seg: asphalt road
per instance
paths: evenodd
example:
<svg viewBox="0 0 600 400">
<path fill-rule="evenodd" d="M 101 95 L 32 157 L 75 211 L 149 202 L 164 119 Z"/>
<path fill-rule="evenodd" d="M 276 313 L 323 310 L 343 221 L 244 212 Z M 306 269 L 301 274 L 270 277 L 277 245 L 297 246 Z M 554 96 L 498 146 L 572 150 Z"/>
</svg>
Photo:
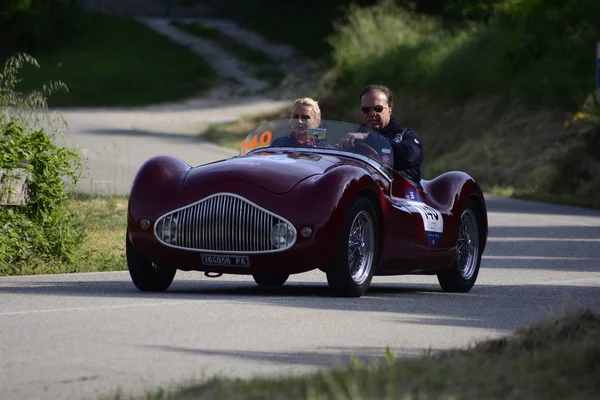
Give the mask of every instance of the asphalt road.
<svg viewBox="0 0 600 400">
<path fill-rule="evenodd" d="M 66 127 L 62 124 L 56 123 L 66 134 L 57 136 L 57 141 L 61 144 L 77 148 L 82 155 L 85 166 L 82 179 L 78 183 L 77 190 L 86 193 L 108 195 L 127 195 L 139 167 L 152 156 L 163 154 L 175 155 L 194 166 L 230 157 L 240 152 L 203 142 L 199 133 L 205 130 L 212 124 L 235 121 L 243 116 L 259 115 L 289 106 L 293 102 L 249 97 L 245 99 L 224 100 L 220 99 L 208 99 L 134 109 L 91 109 L 57 110 L 58 115 L 62 115 L 67 123 Z"/>
<path fill-rule="evenodd" d="M 88 399 L 121 391 L 128 394 L 142 393 L 159 385 L 165 387 L 217 375 L 237 377 L 299 373 L 348 362 L 350 353 L 364 359 L 383 358 L 386 345 L 397 355 L 413 355 L 471 344 L 476 340 L 500 336 L 525 324 L 579 305 L 600 311 L 600 212 L 489 197 L 490 236 L 478 282 L 469 294 L 443 294 L 435 277 L 375 277 L 370 291 L 360 299 L 329 298 L 324 274 L 315 272 L 293 276 L 284 287 L 272 291 L 259 288 L 250 277 L 230 276 L 209 279 L 199 272 L 179 272 L 168 292 L 160 294 L 138 293 L 126 272 L 36 276 L 0 278 L 0 399 Z M 67 114 L 72 132 L 65 139 L 88 148 L 89 160 L 97 181 L 107 180 L 106 191 L 128 190 L 128 182 L 142 161 L 155 151 L 183 154 L 192 163 L 221 158 L 231 153 L 198 142 L 184 132 L 184 122 L 174 114 L 147 113 L 141 116 L 125 113 L 118 119 L 82 112 Z M 103 156 L 112 146 L 119 150 Z"/>
</svg>

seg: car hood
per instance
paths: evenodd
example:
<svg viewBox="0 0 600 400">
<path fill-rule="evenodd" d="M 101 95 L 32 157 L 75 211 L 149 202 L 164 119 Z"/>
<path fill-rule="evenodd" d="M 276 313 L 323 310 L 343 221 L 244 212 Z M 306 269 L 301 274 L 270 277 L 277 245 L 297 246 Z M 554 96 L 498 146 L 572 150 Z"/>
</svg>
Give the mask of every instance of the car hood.
<svg viewBox="0 0 600 400">
<path fill-rule="evenodd" d="M 188 188 L 203 184 L 208 180 L 215 180 L 223 182 L 229 180 L 244 181 L 258 186 L 270 192 L 277 194 L 286 193 L 303 180 L 309 177 L 322 174 L 343 163 L 338 157 L 327 155 L 299 153 L 259 153 L 261 154 L 236 157 L 218 162 L 193 168 L 186 177 L 183 185 Z"/>
</svg>

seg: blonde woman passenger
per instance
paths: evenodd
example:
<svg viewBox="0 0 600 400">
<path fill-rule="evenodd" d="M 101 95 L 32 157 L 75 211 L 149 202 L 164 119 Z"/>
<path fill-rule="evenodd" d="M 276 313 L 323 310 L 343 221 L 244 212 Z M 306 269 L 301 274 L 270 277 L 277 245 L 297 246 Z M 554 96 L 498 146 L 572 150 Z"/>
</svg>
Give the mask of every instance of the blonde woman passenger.
<svg viewBox="0 0 600 400">
<path fill-rule="evenodd" d="M 296 99 L 292 107 L 290 119 L 290 123 L 292 131 L 289 135 L 275 139 L 270 146 L 283 147 L 332 147 L 324 140 L 318 140 L 315 144 L 313 139 L 308 133 L 307 129 L 320 127 L 321 119 L 321 113 L 319 105 L 317 101 L 309 97 L 305 97 Z"/>
</svg>

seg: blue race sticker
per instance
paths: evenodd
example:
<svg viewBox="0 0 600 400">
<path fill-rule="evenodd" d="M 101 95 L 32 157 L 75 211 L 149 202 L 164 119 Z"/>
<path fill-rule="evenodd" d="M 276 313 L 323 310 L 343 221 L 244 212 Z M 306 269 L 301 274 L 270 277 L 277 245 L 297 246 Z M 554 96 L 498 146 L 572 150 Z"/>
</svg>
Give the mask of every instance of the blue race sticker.
<svg viewBox="0 0 600 400">
<path fill-rule="evenodd" d="M 409 200 L 417 201 L 421 201 L 420 200 L 416 191 L 417 190 L 410 188 L 412 189 L 408 189 L 405 193 L 405 198 Z"/>
<path fill-rule="evenodd" d="M 433 247 L 436 247 L 439 243 L 441 239 L 443 233 L 439 232 L 426 231 L 426 235 L 428 243 Z"/>
</svg>

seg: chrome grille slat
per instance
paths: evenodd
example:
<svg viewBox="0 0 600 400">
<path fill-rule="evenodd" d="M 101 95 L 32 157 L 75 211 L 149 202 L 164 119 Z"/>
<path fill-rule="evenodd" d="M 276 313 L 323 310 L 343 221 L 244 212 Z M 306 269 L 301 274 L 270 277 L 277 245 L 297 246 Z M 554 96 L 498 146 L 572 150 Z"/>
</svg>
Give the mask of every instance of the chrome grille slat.
<svg viewBox="0 0 600 400">
<path fill-rule="evenodd" d="M 201 229 L 201 221 L 203 221 L 207 220 L 207 203 L 201 203 L 201 218 L 197 219 L 197 223 L 196 230 L 198 237 L 197 241 L 195 242 L 194 243 L 205 243 L 208 239 L 208 230 L 206 229 Z M 193 247 L 193 243 L 188 247 Z"/>
<path fill-rule="evenodd" d="M 205 251 L 233 253 L 264 253 L 284 250 L 292 246 L 296 240 L 296 229 L 290 222 L 237 195 L 226 193 L 220 193 L 160 216 L 155 225 L 155 234 L 160 241 L 169 246 L 197 251 Z M 290 229 L 283 228 L 286 236 L 290 233 L 292 240 L 288 242 L 288 246 L 272 245 L 271 240 L 271 229 L 278 223 L 286 224 Z"/>
</svg>

